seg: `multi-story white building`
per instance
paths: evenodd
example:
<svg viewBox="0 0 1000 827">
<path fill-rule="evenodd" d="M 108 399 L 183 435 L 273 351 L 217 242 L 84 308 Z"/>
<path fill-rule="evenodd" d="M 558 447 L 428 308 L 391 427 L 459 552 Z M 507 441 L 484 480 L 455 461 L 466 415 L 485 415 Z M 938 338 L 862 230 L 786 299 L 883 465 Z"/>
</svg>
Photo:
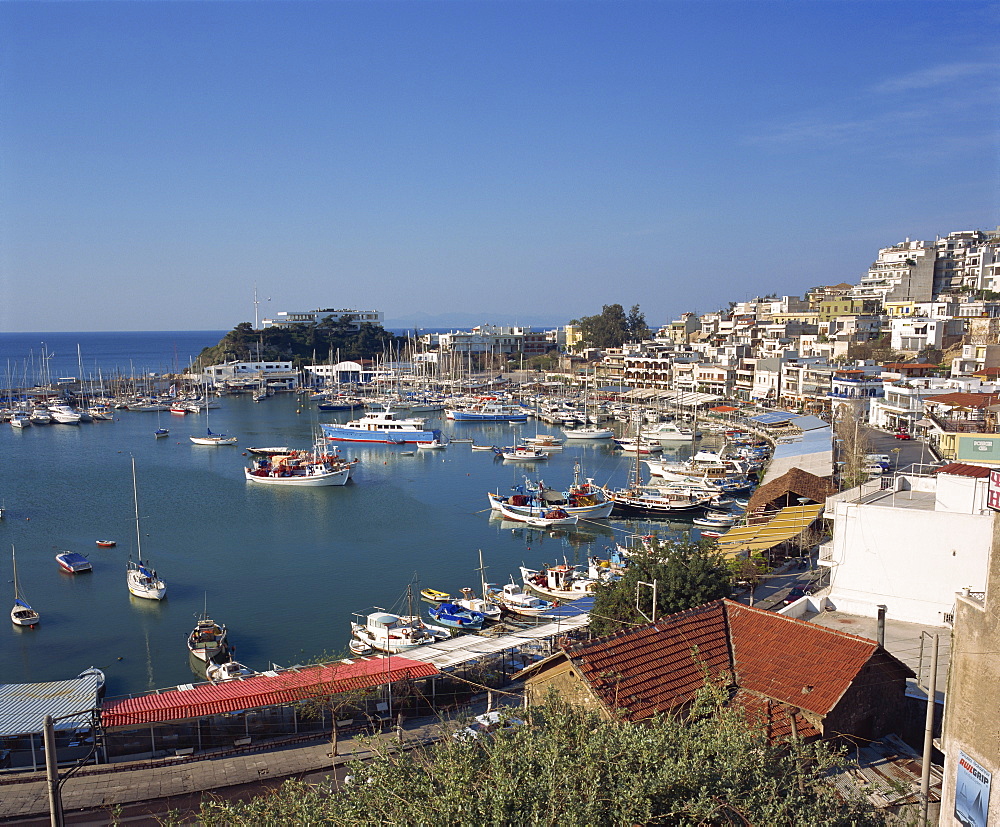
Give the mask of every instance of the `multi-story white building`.
<svg viewBox="0 0 1000 827">
<path fill-rule="evenodd" d="M 899 317 L 890 319 L 891 347 L 897 350 L 917 352 L 925 348 L 944 349 L 949 347 L 960 339 L 964 331 L 964 322 L 960 319 L 920 317 Z"/>
<path fill-rule="evenodd" d="M 272 327 L 289 327 L 297 325 L 309 324 L 316 325 L 328 317 L 332 317 L 335 322 L 343 320 L 347 321 L 355 331 L 360 328 L 361 323 L 382 324 L 383 315 L 380 311 L 370 310 L 353 310 L 328 308 L 305 311 L 287 311 L 279 312 L 274 319 L 262 319 L 260 328 L 265 329 Z"/>
<path fill-rule="evenodd" d="M 265 383 L 269 386 L 290 389 L 297 386 L 297 375 L 291 361 L 276 361 L 264 360 L 255 362 L 235 361 L 208 366 L 202 371 L 201 379 L 203 383 L 215 386 L 226 384 L 233 385 L 249 385 Z"/>
<path fill-rule="evenodd" d="M 935 252 L 932 245 L 924 241 L 912 241 L 907 238 L 905 242 L 881 249 L 877 259 L 870 267 L 868 272 L 851 291 L 850 296 L 857 299 L 877 299 L 881 301 L 930 301 L 933 297 Z"/>
<path fill-rule="evenodd" d="M 891 479 L 877 480 L 827 499 L 825 517 L 833 522 L 833 540 L 821 547 L 819 564 L 830 568 L 829 600 L 840 610 L 874 617 L 877 605 L 885 605 L 889 616 L 906 622 L 943 626 L 954 611 L 955 593 L 967 589 L 984 591 L 993 531 L 993 516 L 987 509 L 988 470 L 966 465 L 950 465 L 932 475 L 898 474 Z"/>
<path fill-rule="evenodd" d="M 988 233 L 977 230 L 951 232 L 945 237 L 938 237 L 933 244 L 936 256 L 934 278 L 934 293 L 964 292 L 970 290 L 1000 290 L 1000 232 Z"/>
</svg>

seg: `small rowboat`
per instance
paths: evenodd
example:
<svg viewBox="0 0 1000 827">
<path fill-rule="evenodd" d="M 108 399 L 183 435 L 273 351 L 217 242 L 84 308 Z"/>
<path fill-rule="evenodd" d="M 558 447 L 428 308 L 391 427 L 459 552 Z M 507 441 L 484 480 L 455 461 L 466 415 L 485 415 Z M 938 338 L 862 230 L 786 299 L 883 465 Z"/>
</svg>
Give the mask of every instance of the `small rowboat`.
<svg viewBox="0 0 1000 827">
<path fill-rule="evenodd" d="M 721 537 L 723 533 L 709 530 L 700 530 L 700 536 L 705 538 L 714 539 Z"/>
<path fill-rule="evenodd" d="M 453 598 L 450 594 L 430 588 L 423 588 L 420 593 L 423 599 L 433 603 L 453 602 Z"/>
<path fill-rule="evenodd" d="M 116 546 L 116 541 L 112 540 L 97 540 L 96 543 L 97 546 L 103 548 L 110 548 Z"/>
</svg>

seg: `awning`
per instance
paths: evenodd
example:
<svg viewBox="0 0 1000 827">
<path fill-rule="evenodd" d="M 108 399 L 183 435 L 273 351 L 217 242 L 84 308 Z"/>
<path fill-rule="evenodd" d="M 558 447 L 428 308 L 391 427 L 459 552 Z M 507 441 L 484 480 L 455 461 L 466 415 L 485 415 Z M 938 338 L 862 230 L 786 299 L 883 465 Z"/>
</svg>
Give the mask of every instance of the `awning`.
<svg viewBox="0 0 1000 827">
<path fill-rule="evenodd" d="M 103 727 L 128 727 L 195 718 L 262 707 L 280 705 L 350 690 L 368 688 L 406 679 L 426 678 L 438 674 L 437 666 L 397 656 L 387 658 L 379 657 L 268 673 L 245 679 L 216 684 L 205 684 L 106 703 L 101 715 Z"/>
<path fill-rule="evenodd" d="M 0 685 L 0 738 L 41 732 L 43 719 L 46 715 L 64 719 L 56 721 L 55 729 L 74 730 L 90 727 L 90 711 L 99 707 L 98 692 L 102 677 L 95 674 L 84 674 L 79 677 L 68 680 L 38 683 Z M 66 717 L 78 712 L 78 716 Z"/>
<path fill-rule="evenodd" d="M 728 406 L 719 406 L 708 409 L 710 412 L 719 413 L 725 413 L 734 412 L 738 410 L 736 407 Z"/>
<path fill-rule="evenodd" d="M 796 536 L 806 529 L 817 518 L 824 508 L 824 504 L 813 504 L 787 507 L 776 514 L 770 521 L 754 525 L 738 526 L 731 529 L 717 540 L 719 548 L 728 558 L 744 552 L 766 550 Z"/>
</svg>

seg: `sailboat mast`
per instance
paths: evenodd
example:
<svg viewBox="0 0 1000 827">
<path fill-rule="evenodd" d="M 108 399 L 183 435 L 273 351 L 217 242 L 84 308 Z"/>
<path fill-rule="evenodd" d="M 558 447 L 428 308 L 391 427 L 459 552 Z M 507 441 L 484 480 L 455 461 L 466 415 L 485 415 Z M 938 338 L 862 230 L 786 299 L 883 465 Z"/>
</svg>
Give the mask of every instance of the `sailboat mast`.
<svg viewBox="0 0 1000 827">
<path fill-rule="evenodd" d="M 137 548 L 138 562 L 142 563 L 141 550 L 141 537 L 139 511 L 137 493 L 137 487 L 134 456 L 132 459 L 132 466 L 133 488 L 135 511 L 135 518 L 137 541 Z"/>
</svg>

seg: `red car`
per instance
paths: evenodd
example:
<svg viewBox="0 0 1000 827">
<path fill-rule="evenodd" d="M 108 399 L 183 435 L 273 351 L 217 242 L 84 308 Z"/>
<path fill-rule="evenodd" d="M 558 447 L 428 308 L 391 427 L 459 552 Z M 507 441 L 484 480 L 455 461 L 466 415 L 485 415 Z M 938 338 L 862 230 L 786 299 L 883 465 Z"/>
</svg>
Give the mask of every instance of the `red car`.
<svg viewBox="0 0 1000 827">
<path fill-rule="evenodd" d="M 908 433 L 902 431 L 895 434 L 895 438 L 899 440 L 911 440 L 912 436 Z"/>
</svg>

